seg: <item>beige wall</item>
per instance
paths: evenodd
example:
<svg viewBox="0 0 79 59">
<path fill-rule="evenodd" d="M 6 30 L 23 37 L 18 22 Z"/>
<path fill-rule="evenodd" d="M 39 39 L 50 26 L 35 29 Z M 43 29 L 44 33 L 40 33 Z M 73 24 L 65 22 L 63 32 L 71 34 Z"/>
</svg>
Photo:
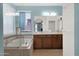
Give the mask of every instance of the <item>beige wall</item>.
<svg viewBox="0 0 79 59">
<path fill-rule="evenodd" d="M 68 4 L 64 4 L 63 7 L 63 34 L 64 32 L 63 37 L 63 55 L 66 56 L 73 56 L 74 54 L 74 4 L 70 4 L 72 3 Z"/>
</svg>

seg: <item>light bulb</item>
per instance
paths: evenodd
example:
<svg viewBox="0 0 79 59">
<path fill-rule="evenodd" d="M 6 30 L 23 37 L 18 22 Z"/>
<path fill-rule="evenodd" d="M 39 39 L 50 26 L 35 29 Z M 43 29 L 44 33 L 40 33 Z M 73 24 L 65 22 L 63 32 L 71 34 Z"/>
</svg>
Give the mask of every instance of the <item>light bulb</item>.
<svg viewBox="0 0 79 59">
<path fill-rule="evenodd" d="M 49 16 L 49 12 L 43 12 L 42 15 L 45 16 Z"/>
<path fill-rule="evenodd" d="M 50 16 L 56 16 L 58 14 L 56 12 L 52 12 L 51 11 Z"/>
</svg>

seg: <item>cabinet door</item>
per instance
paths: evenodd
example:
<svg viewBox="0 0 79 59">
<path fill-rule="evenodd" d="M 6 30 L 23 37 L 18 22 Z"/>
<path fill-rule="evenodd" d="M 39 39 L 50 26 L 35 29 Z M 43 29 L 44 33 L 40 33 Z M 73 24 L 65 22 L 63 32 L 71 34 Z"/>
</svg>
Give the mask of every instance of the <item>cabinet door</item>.
<svg viewBox="0 0 79 59">
<path fill-rule="evenodd" d="M 62 47 L 62 37 L 61 39 L 60 35 L 53 35 L 51 41 L 52 39 L 52 48 L 57 49 L 61 49 Z"/>
<path fill-rule="evenodd" d="M 42 43 L 41 36 L 37 35 L 35 35 L 34 38 L 34 48 L 38 48 L 36 49 L 42 48 Z"/>
<path fill-rule="evenodd" d="M 55 49 L 58 48 L 57 42 L 58 44 L 57 37 L 56 35 L 52 35 L 52 40 L 51 38 L 52 43 L 51 47 Z"/>
<path fill-rule="evenodd" d="M 62 49 L 63 48 L 63 44 L 62 39 L 63 39 L 62 35 L 58 35 L 58 48 Z"/>
<path fill-rule="evenodd" d="M 42 38 L 43 42 L 43 48 L 48 48 L 46 49 L 51 48 L 51 39 L 50 35 L 46 35 L 42 37 L 43 39 Z"/>
</svg>

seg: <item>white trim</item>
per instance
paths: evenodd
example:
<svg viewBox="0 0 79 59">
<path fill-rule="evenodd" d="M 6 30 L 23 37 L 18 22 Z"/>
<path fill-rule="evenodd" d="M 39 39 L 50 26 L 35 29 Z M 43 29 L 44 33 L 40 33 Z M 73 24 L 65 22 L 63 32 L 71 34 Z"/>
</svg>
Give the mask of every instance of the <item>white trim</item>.
<svg viewBox="0 0 79 59">
<path fill-rule="evenodd" d="M 14 3 L 11 5 L 18 6 L 62 6 L 64 4 L 62 3 Z"/>
</svg>

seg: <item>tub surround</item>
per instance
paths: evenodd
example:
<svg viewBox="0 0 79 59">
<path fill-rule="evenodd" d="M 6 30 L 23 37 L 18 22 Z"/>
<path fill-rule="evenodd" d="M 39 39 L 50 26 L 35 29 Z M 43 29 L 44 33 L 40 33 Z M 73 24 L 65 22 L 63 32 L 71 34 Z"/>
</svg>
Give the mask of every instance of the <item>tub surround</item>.
<svg viewBox="0 0 79 59">
<path fill-rule="evenodd" d="M 8 56 L 31 56 L 32 54 L 32 43 L 28 48 L 24 47 L 22 47 L 18 48 L 20 47 L 15 48 L 17 47 L 13 47 L 7 48 L 9 47 L 5 48 L 4 47 L 4 52 L 5 54 L 3 55 Z"/>
<path fill-rule="evenodd" d="M 26 41 L 22 40 L 24 38 L 19 38 L 14 40 L 13 41 L 8 43 L 6 46 L 7 47 L 24 47 L 28 48 L 31 43 L 32 43 L 32 39 L 28 39 L 28 38 L 24 40 Z"/>
<path fill-rule="evenodd" d="M 17 36 L 12 36 L 8 38 L 5 39 L 4 42 L 5 40 L 4 44 L 4 48 L 5 56 L 11 56 L 9 55 L 14 56 L 25 56 L 23 55 L 27 56 L 32 55 L 32 51 L 33 49 L 32 48 L 33 44 L 33 40 L 31 36 L 26 36 L 20 35 L 19 37 L 19 34 L 17 38 Z M 7 45 L 6 43 L 7 41 Z"/>
<path fill-rule="evenodd" d="M 4 40 L 4 47 L 14 47 L 18 46 L 22 44 L 29 44 L 27 43 L 32 42 L 32 37 L 30 36 L 18 35 L 19 36 L 14 35 L 13 36 L 5 37 Z M 8 44 L 5 44 L 6 43 Z"/>
<path fill-rule="evenodd" d="M 3 38 L 6 39 L 11 38 L 16 36 L 16 34 L 7 34 L 6 36 L 5 34 Z"/>
</svg>

